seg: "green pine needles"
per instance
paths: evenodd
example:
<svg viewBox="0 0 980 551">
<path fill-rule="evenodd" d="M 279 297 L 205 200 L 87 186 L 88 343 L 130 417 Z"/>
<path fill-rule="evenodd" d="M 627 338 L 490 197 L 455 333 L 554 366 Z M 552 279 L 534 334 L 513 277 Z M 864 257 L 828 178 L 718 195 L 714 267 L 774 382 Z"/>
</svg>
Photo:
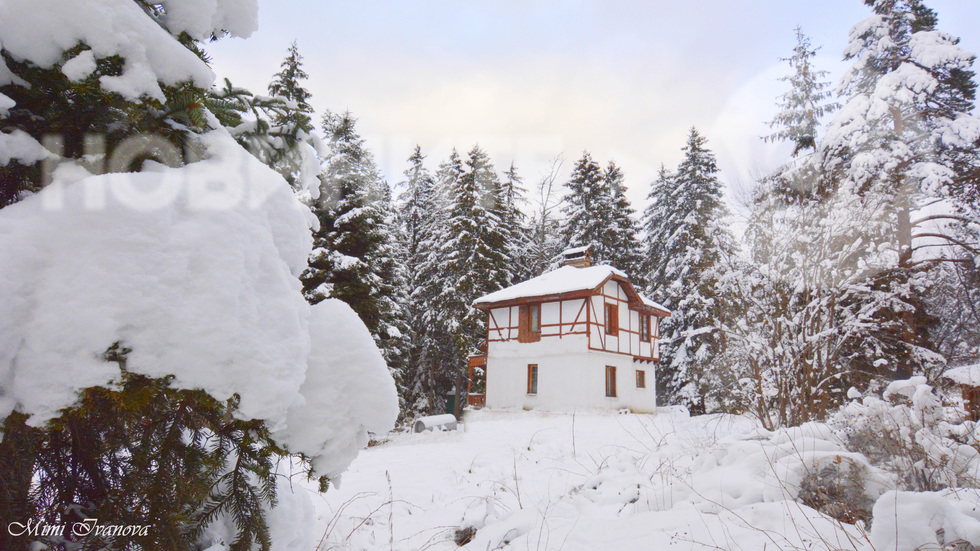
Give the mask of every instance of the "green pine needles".
<svg viewBox="0 0 980 551">
<path fill-rule="evenodd" d="M 220 402 L 203 391 L 173 388 L 172 377 L 151 378 L 127 371 L 125 361 L 129 350 L 116 344 L 107 351 L 105 359 L 120 364 L 120 380 L 110 387 L 92 387 L 81 392 L 77 403 L 42 429 L 29 427 L 20 413 L 6 418 L 0 450 L 0 514 L 3 518 L 49 526 L 68 526 L 62 534 L 49 534 L 45 537 L 11 537 L 5 529 L 0 537 L 0 548 L 12 551 L 29 549 L 33 540 L 41 540 L 53 549 L 190 550 L 210 526 L 227 518 L 234 527 L 233 540 L 226 542 L 232 551 L 270 550 L 271 542 L 265 511 L 276 504 L 276 463 L 289 454 L 273 440 L 263 421 L 236 419 L 237 398 Z M 148 526 L 129 534 L 91 531 L 82 537 L 72 534 L 71 526 L 95 518 L 99 526 Z"/>
</svg>

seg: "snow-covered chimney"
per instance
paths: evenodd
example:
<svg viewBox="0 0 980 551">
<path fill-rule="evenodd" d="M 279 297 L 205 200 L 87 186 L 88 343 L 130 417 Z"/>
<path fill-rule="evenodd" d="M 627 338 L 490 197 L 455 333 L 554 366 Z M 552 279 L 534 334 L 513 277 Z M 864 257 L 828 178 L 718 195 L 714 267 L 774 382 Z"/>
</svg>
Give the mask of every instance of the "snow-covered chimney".
<svg viewBox="0 0 980 551">
<path fill-rule="evenodd" d="M 591 245 L 584 246 L 568 249 L 562 253 L 564 264 L 566 266 L 571 266 L 579 268 L 585 268 L 591 266 Z"/>
</svg>

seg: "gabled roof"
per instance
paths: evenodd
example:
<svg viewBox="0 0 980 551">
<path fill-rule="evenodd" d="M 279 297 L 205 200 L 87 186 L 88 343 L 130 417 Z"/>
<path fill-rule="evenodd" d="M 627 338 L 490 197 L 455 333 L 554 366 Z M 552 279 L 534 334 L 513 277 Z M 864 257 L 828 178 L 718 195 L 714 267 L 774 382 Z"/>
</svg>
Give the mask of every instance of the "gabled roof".
<svg viewBox="0 0 980 551">
<path fill-rule="evenodd" d="M 496 292 L 489 294 L 474 301 L 474 307 L 485 311 L 491 307 L 528 302 L 531 298 L 556 300 L 573 295 L 590 294 L 611 279 L 623 283 L 631 304 L 642 309 L 650 310 L 659 315 L 670 315 L 669 311 L 661 305 L 638 293 L 629 281 L 625 273 L 606 264 L 582 268 L 566 266 Z"/>
</svg>

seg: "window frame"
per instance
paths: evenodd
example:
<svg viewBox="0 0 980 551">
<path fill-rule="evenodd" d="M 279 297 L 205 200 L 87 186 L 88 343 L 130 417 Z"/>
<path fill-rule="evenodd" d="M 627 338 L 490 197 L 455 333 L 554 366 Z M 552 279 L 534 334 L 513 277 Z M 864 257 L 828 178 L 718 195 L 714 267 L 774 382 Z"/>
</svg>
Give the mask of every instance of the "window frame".
<svg viewBox="0 0 980 551">
<path fill-rule="evenodd" d="M 605 302 L 605 333 L 609 336 L 618 336 L 619 330 L 619 304 L 613 303 Z"/>
<path fill-rule="evenodd" d="M 537 395 L 538 391 L 538 379 L 539 375 L 538 368 L 538 364 L 528 364 L 527 369 L 527 395 Z"/>
<path fill-rule="evenodd" d="M 541 303 L 529 305 L 528 316 L 528 329 L 529 333 L 541 333 Z"/>
<path fill-rule="evenodd" d="M 608 397 L 613 398 L 617 397 L 616 388 L 616 367 L 614 366 L 607 365 L 605 369 L 605 396 Z"/>
<path fill-rule="evenodd" d="M 646 389 L 645 380 L 645 370 L 636 369 L 636 388 L 641 389 Z"/>
<path fill-rule="evenodd" d="M 652 342 L 652 315 L 641 313 L 639 313 L 640 333 L 640 340 L 643 342 Z"/>
</svg>

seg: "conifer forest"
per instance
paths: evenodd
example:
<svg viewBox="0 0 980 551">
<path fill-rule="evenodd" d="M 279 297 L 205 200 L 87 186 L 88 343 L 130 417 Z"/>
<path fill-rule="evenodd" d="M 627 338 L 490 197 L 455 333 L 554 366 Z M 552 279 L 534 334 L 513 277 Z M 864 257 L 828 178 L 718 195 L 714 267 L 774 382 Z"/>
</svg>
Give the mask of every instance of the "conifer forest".
<svg viewBox="0 0 980 551">
<path fill-rule="evenodd" d="M 854 0 L 864 18 L 839 22 L 844 51 L 822 51 L 801 23 L 779 60 L 781 75 L 762 143 L 782 145 L 787 155 L 746 182 L 725 181 L 709 126 L 691 123 L 670 151 L 649 151 L 655 173 L 627 173 L 598 138 L 586 150 L 554 150 L 543 172 L 467 140 L 446 151 L 417 145 L 396 151 L 403 173 L 387 174 L 360 121 L 377 116 L 334 105 L 315 111 L 314 80 L 355 78 L 311 64 L 302 41 L 267 46 L 282 54 L 279 68 L 254 66 L 268 86 L 250 89 L 227 78 L 208 50 L 258 32 L 258 0 L 0 0 L 0 551 L 181 550 L 212 551 L 364 549 L 980 549 L 980 117 L 975 60 L 929 0 Z M 564 250 L 588 246 L 592 265 L 611 265 L 671 314 L 660 322 L 655 378 L 657 413 L 499 411 L 466 408 L 468 393 L 484 393 L 488 372 L 470 370 L 469 357 L 487 353 L 488 318 L 474 300 L 561 268 Z M 452 413 L 467 431 L 411 434 L 415 421 Z M 843 61 L 834 73 L 820 63 L 817 51 Z"/>
</svg>

